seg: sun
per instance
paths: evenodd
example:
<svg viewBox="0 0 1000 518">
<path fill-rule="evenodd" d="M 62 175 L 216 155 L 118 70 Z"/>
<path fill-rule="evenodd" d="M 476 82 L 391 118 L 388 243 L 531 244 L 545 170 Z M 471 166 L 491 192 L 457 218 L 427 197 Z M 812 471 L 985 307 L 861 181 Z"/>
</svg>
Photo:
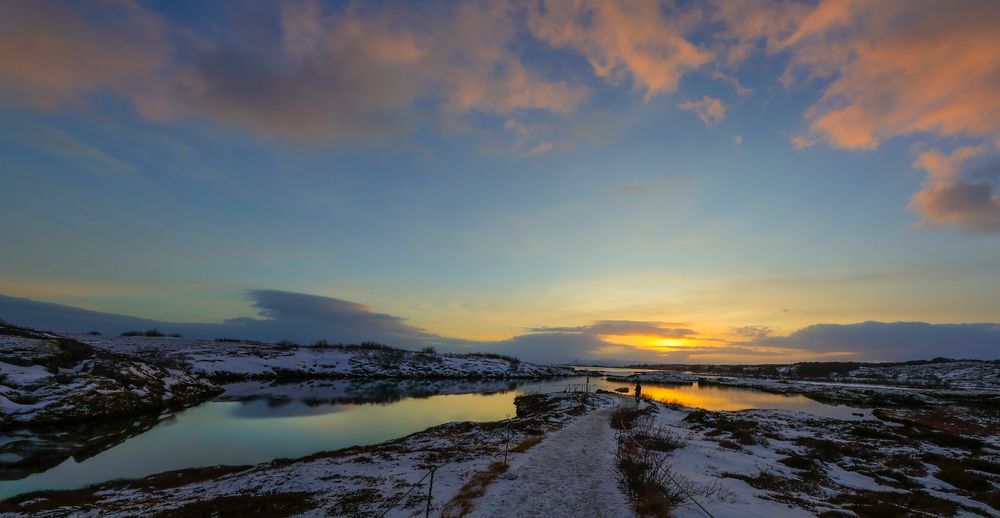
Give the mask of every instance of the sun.
<svg viewBox="0 0 1000 518">
<path fill-rule="evenodd" d="M 685 338 L 667 338 L 659 336 L 645 335 L 601 335 L 601 338 L 609 342 L 646 349 L 659 351 L 680 349 L 697 345 L 696 341 Z"/>
</svg>

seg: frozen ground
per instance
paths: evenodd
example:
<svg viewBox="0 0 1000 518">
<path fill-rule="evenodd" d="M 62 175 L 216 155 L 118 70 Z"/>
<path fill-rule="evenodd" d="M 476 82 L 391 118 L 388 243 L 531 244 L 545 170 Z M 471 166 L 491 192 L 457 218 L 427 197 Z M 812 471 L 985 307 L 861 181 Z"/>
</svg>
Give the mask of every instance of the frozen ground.
<svg viewBox="0 0 1000 518">
<path fill-rule="evenodd" d="M 680 439 L 681 446 L 668 452 L 672 474 L 693 489 L 713 487 L 712 496 L 698 500 L 712 515 L 768 518 L 789 516 L 860 517 L 906 516 L 1000 516 L 1000 442 L 995 434 L 948 433 L 905 420 L 888 418 L 859 422 L 823 418 L 795 412 L 756 410 L 733 412 L 706 412 L 650 402 L 647 411 L 652 417 L 652 429 Z M 671 515 L 699 517 L 705 514 L 690 500 L 682 499 Z"/>
<path fill-rule="evenodd" d="M 0 430 L 26 426 L 63 425 L 67 423 L 148 413 L 158 414 L 162 409 L 182 407 L 201 401 L 221 390 L 210 382 L 180 369 L 149 363 L 66 338 L 0 324 Z"/>
<path fill-rule="evenodd" d="M 124 354 L 163 356 L 201 375 L 223 380 L 336 377 L 399 378 L 480 378 L 484 379 L 533 378 L 574 375 L 572 369 L 521 362 L 514 358 L 485 354 L 437 354 L 395 349 L 377 345 L 352 346 L 319 344 L 305 345 L 281 343 L 277 344 L 240 341 L 218 341 L 163 337 L 113 337 L 80 335 L 75 338 L 90 344 Z"/>
<path fill-rule="evenodd" d="M 496 518 L 521 517 L 586 516 L 590 517 L 623 518 L 634 515 L 612 471 L 615 438 L 609 423 L 613 407 L 608 406 L 585 416 L 551 435 L 539 445 L 529 450 L 520 467 L 493 483 L 481 500 L 477 502 L 471 516 Z"/>
<path fill-rule="evenodd" d="M 770 379 L 745 377 L 708 377 L 704 376 L 699 378 L 699 384 L 753 389 L 782 394 L 802 394 L 817 401 L 866 408 L 885 406 L 901 406 L 905 407 L 959 404 L 963 405 L 1000 404 L 1000 386 L 984 384 L 962 388 L 935 388 L 869 384 L 865 383 L 831 382 L 804 380 Z"/>
<path fill-rule="evenodd" d="M 905 384 L 915 386 L 941 386 L 957 389 L 966 388 L 975 389 L 1000 387 L 1000 363 L 979 361 L 953 361 L 918 365 L 864 366 L 848 373 L 847 380 L 875 383 L 883 383 Z"/>
<path fill-rule="evenodd" d="M 669 370 L 661 371 L 643 372 L 626 376 L 607 376 L 608 381 L 612 381 L 632 383 L 639 381 L 643 383 L 652 383 L 668 385 L 689 385 L 699 380 L 699 376 L 677 371 Z"/>
</svg>

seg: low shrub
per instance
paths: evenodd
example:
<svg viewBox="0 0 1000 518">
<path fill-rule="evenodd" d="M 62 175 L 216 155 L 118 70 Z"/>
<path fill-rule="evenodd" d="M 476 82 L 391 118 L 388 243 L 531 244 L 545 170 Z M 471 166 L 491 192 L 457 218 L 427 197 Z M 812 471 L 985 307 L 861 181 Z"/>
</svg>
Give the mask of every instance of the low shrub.
<svg viewBox="0 0 1000 518">
<path fill-rule="evenodd" d="M 143 331 L 134 330 L 121 333 L 120 337 L 165 337 L 182 338 L 182 334 L 176 333 L 166 334 L 154 328 Z"/>
</svg>

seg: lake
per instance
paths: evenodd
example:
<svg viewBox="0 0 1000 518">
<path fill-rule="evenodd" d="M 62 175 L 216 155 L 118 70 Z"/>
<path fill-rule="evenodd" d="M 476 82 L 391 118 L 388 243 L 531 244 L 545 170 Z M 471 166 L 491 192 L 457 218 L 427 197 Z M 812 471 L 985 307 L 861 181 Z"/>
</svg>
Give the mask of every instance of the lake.
<svg viewBox="0 0 1000 518">
<path fill-rule="evenodd" d="M 185 410 L 98 453 L 88 452 L 77 460 L 69 458 L 51 468 L 18 480 L 0 481 L 0 499 L 33 490 L 74 488 L 120 478 L 137 478 L 164 471 L 217 464 L 241 465 L 307 455 L 315 452 L 383 442 L 451 421 L 496 421 L 515 415 L 514 398 L 519 394 L 557 391 L 584 386 L 610 390 L 631 385 L 595 378 L 574 377 L 555 380 L 474 382 L 464 381 L 315 381 L 297 384 L 242 383 L 230 385 L 218 399 Z M 732 410 L 763 408 L 802 411 L 822 416 L 850 419 L 858 409 L 820 403 L 798 395 L 779 395 L 748 389 L 708 386 L 664 386 L 644 384 L 643 394 L 652 398 L 710 410 Z"/>
</svg>

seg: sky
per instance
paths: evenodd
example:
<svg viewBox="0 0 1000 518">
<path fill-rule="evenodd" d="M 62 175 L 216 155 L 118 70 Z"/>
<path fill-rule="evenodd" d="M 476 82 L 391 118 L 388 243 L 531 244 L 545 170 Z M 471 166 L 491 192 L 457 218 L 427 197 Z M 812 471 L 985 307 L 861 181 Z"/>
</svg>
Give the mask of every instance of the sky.
<svg viewBox="0 0 1000 518">
<path fill-rule="evenodd" d="M 544 361 L 631 361 L 708 363 L 1000 356 L 1000 32 L 994 30 L 1000 3 L 992 1 L 711 1 L 227 2 L 166 1 L 0 2 L 0 319 L 58 330 L 118 330 L 147 323 L 209 338 L 224 333 L 248 338 L 349 341 L 375 339 L 403 347 L 435 345 L 446 350 L 489 349 Z"/>
</svg>

